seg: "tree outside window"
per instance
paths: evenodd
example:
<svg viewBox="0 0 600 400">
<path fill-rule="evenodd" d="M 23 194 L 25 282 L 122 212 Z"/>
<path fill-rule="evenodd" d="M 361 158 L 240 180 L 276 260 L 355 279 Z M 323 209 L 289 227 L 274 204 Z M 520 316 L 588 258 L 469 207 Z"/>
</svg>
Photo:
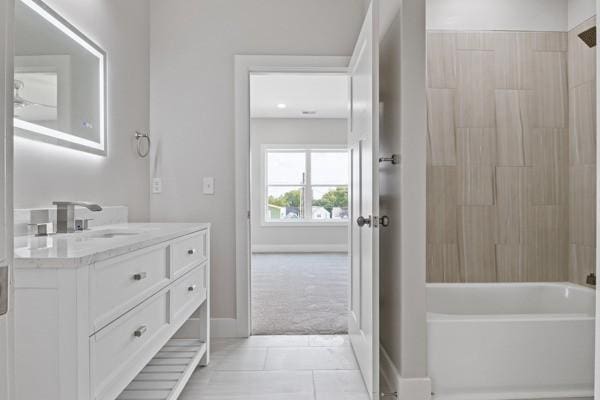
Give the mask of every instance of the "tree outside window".
<svg viewBox="0 0 600 400">
<path fill-rule="evenodd" d="M 336 222 L 348 220 L 348 154 L 346 150 L 338 149 L 308 149 L 300 150 L 266 149 L 265 154 L 266 165 L 265 210 L 265 222 Z"/>
</svg>

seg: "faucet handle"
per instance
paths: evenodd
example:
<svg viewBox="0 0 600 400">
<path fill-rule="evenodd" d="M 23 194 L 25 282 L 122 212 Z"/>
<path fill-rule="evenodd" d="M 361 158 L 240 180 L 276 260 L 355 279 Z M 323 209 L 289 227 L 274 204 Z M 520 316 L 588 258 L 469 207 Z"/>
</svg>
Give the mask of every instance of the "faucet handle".
<svg viewBox="0 0 600 400">
<path fill-rule="evenodd" d="M 51 222 L 47 223 L 29 224 L 27 225 L 33 227 L 33 232 L 35 236 L 48 236 L 48 235 L 53 233 L 53 224 L 54 223 Z"/>
<path fill-rule="evenodd" d="M 81 219 L 76 219 L 75 222 L 75 230 L 77 231 L 81 231 L 88 230 L 89 228 L 89 221 L 95 220 L 91 218 L 83 218 Z"/>
</svg>

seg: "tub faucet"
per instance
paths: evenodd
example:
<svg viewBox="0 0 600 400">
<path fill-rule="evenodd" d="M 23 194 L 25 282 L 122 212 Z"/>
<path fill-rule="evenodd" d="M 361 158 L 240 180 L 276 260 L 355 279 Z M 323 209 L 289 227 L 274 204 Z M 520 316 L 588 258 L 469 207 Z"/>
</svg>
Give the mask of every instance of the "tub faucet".
<svg viewBox="0 0 600 400">
<path fill-rule="evenodd" d="M 75 206 L 81 206 L 93 211 L 101 211 L 102 207 L 97 204 L 92 203 L 73 201 L 75 202 L 67 201 L 56 201 L 52 203 L 57 206 L 57 224 L 56 233 L 70 233 L 75 232 Z"/>
<path fill-rule="evenodd" d="M 586 278 L 586 284 L 594 286 L 596 286 L 596 277 L 595 273 L 590 273 Z"/>
</svg>

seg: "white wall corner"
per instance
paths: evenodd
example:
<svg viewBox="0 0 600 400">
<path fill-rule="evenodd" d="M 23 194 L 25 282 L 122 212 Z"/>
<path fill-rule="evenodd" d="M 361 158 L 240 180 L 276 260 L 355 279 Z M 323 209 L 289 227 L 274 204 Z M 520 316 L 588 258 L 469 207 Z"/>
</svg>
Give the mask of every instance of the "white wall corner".
<svg viewBox="0 0 600 400">
<path fill-rule="evenodd" d="M 234 318 L 211 318 L 211 338 L 232 338 L 239 337 L 238 333 L 237 324 L 237 320 Z"/>
<path fill-rule="evenodd" d="M 431 381 L 429 377 L 409 378 L 405 378 L 401 376 L 398 370 L 384 348 L 380 345 L 380 369 L 381 377 L 385 383 L 382 387 L 397 393 L 398 400 L 431 400 Z"/>
</svg>

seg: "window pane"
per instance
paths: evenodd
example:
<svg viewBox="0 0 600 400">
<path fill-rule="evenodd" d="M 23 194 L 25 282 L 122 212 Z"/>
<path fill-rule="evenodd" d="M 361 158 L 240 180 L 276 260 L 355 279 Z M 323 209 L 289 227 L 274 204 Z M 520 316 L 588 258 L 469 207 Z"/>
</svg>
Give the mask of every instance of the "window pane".
<svg viewBox="0 0 600 400">
<path fill-rule="evenodd" d="M 291 187 L 271 186 L 267 188 L 267 201 L 265 213 L 265 220 L 268 221 L 296 221 L 304 219 L 304 187 Z"/>
<path fill-rule="evenodd" d="M 348 186 L 339 186 L 337 187 L 313 187 L 312 190 L 313 195 L 312 208 L 312 216 L 313 220 L 348 220 Z"/>
<path fill-rule="evenodd" d="M 267 184 L 275 185 L 279 184 L 290 185 L 299 185 L 304 184 L 305 164 L 305 152 L 267 152 Z"/>
<path fill-rule="evenodd" d="M 311 153 L 312 183 L 317 184 L 329 185 L 333 184 L 338 185 L 347 185 L 349 172 L 348 167 L 348 156 L 347 152 L 319 152 L 321 151 Z"/>
</svg>

